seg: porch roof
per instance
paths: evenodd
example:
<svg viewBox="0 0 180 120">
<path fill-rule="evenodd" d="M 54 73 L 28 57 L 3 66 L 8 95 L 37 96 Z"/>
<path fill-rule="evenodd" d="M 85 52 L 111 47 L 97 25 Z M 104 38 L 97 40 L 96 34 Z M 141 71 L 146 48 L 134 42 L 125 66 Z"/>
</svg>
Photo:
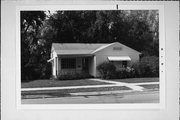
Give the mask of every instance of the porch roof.
<svg viewBox="0 0 180 120">
<path fill-rule="evenodd" d="M 108 44 L 92 44 L 76 43 L 61 43 L 63 44 L 59 43 L 53 43 L 52 46 L 54 50 L 57 54 L 58 55 L 92 55 L 95 50 L 97 50 L 97 49 L 107 45 Z"/>
<path fill-rule="evenodd" d="M 131 58 L 128 56 L 109 56 L 108 59 L 110 61 L 131 61 Z"/>
<path fill-rule="evenodd" d="M 59 55 L 93 55 L 91 54 L 92 50 L 56 50 L 56 53 Z"/>
</svg>

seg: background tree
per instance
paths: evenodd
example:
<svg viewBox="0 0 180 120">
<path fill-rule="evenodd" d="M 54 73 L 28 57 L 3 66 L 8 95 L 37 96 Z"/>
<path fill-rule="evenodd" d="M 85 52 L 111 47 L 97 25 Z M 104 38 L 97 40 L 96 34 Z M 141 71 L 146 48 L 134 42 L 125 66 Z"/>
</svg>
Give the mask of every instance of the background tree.
<svg viewBox="0 0 180 120">
<path fill-rule="evenodd" d="M 42 11 L 21 11 L 21 76 L 22 80 L 24 80 L 35 79 L 41 77 L 41 64 L 42 60 L 41 45 L 39 45 L 39 43 L 41 36 L 39 32 L 40 27 L 42 26 L 42 22 L 45 18 L 46 14 Z"/>
<path fill-rule="evenodd" d="M 21 57 L 22 79 L 31 79 L 48 78 L 51 73 L 51 69 L 50 64 L 46 62 L 50 58 L 51 47 L 52 43 L 106 43 L 119 42 L 128 46 L 140 52 L 145 56 L 159 56 L 159 21 L 159 15 L 157 10 L 124 10 L 120 11 L 53 11 L 55 12 L 47 11 L 21 11 L 21 49 L 22 55 Z"/>
<path fill-rule="evenodd" d="M 120 42 L 141 52 L 143 51 L 145 53 L 149 55 L 152 54 L 156 54 L 152 51 L 150 51 L 152 46 L 157 47 L 154 45 L 158 45 L 158 11 L 142 10 L 144 11 L 59 11 L 51 16 L 49 18 L 47 22 L 48 22 L 50 26 L 54 29 L 55 35 L 53 39 L 53 42 L 64 43 L 74 43 L 78 42 L 85 43 L 103 43 Z"/>
</svg>

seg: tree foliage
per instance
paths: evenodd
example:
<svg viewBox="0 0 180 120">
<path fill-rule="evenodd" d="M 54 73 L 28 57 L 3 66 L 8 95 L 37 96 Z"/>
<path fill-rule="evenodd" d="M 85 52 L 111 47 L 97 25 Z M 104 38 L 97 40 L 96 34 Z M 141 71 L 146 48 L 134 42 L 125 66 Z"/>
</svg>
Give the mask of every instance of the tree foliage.
<svg viewBox="0 0 180 120">
<path fill-rule="evenodd" d="M 49 11 L 22 11 L 21 14 L 21 59 L 22 79 L 29 79 L 48 78 L 50 74 L 51 68 L 47 61 L 50 57 L 51 45 L 53 42 L 60 43 L 106 43 L 119 42 L 128 46 L 140 52 L 145 56 L 159 56 L 159 19 L 158 10 L 121 10 L 123 11 L 56 11 L 52 13 Z"/>
<path fill-rule="evenodd" d="M 132 67 L 134 68 L 135 72 L 138 77 L 159 77 L 159 58 L 155 56 L 147 56 L 145 57 L 144 57 L 139 61 L 133 64 Z"/>
<path fill-rule="evenodd" d="M 26 80 L 33 79 L 41 78 L 45 73 L 43 72 L 45 68 L 46 63 L 44 58 L 43 55 L 43 46 L 39 44 L 41 39 L 41 36 L 40 29 L 42 25 L 46 15 L 45 14 L 43 11 L 21 11 L 21 72 L 22 70 L 21 75 L 22 80 Z"/>
<path fill-rule="evenodd" d="M 99 73 L 101 78 L 106 79 L 111 79 L 115 77 L 116 69 L 116 68 L 113 63 L 109 62 L 105 62 L 97 66 L 97 69 Z"/>
</svg>

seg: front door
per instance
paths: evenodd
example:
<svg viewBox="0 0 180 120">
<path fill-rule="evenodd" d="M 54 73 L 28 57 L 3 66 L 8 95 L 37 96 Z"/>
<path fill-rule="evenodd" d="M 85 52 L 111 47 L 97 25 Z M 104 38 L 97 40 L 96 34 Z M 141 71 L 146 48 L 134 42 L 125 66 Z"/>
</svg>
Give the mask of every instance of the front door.
<svg viewBox="0 0 180 120">
<path fill-rule="evenodd" d="M 89 59 L 87 58 L 83 58 L 82 61 L 82 70 L 85 72 L 89 72 L 89 65 L 88 62 L 89 64 Z"/>
</svg>

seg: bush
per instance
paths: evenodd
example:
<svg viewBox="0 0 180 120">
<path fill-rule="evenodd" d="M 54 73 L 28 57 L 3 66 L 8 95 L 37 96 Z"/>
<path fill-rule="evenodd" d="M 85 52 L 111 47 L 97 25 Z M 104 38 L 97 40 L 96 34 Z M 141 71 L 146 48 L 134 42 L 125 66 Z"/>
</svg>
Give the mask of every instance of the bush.
<svg viewBox="0 0 180 120">
<path fill-rule="evenodd" d="M 130 67 L 124 68 L 117 70 L 116 69 L 116 68 L 113 63 L 107 62 L 105 63 L 103 63 L 98 66 L 97 69 L 99 71 L 100 75 L 101 78 L 106 79 L 115 79 L 130 78 L 135 77 L 135 73 L 134 69 Z"/>
<path fill-rule="evenodd" d="M 56 80 L 56 76 L 52 75 L 50 76 L 50 80 Z"/>
<path fill-rule="evenodd" d="M 73 80 L 80 79 L 90 78 L 94 77 L 89 74 L 85 72 L 62 72 L 64 73 L 59 73 L 59 74 L 56 79 L 59 80 Z"/>
<path fill-rule="evenodd" d="M 121 69 L 116 71 L 116 76 L 115 77 L 116 79 L 129 78 L 135 77 L 135 72 L 133 68 L 127 67 L 128 68 Z"/>
<path fill-rule="evenodd" d="M 159 75 L 159 58 L 154 56 L 146 56 L 148 57 L 144 57 L 139 61 L 141 62 L 137 62 L 132 65 L 133 69 L 134 67 L 135 72 L 135 76 L 138 77 L 158 77 Z"/>
<path fill-rule="evenodd" d="M 106 79 L 118 79 L 127 78 L 144 77 L 158 77 L 159 75 L 159 58 L 154 56 L 145 56 L 147 57 L 143 57 L 140 61 L 136 62 L 129 67 L 120 69 L 121 70 L 116 70 L 116 68 L 113 63 L 107 62 L 103 63 L 98 66 L 97 67 L 98 72 L 99 70 L 100 76 L 101 78 Z"/>
<path fill-rule="evenodd" d="M 97 70 L 99 71 L 100 75 L 101 78 L 106 79 L 111 79 L 115 77 L 116 68 L 113 63 L 107 62 L 105 62 L 97 66 Z"/>
<path fill-rule="evenodd" d="M 138 78 L 136 77 L 140 77 L 141 74 L 140 63 L 138 62 L 134 62 L 136 63 L 133 63 L 131 67 L 134 69 L 134 77 Z"/>
</svg>

